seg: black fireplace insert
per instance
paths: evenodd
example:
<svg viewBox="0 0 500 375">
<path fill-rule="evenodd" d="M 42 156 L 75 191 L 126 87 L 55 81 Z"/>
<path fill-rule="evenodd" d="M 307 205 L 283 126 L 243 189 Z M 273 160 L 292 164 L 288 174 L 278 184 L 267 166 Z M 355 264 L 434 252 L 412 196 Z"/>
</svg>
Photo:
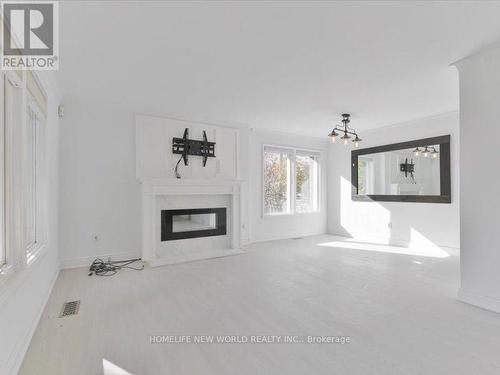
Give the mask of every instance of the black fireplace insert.
<svg viewBox="0 0 500 375">
<path fill-rule="evenodd" d="M 165 241 L 194 238 L 226 235 L 227 231 L 226 216 L 226 208 L 203 208 L 199 209 L 185 209 L 161 210 L 161 241 Z"/>
</svg>

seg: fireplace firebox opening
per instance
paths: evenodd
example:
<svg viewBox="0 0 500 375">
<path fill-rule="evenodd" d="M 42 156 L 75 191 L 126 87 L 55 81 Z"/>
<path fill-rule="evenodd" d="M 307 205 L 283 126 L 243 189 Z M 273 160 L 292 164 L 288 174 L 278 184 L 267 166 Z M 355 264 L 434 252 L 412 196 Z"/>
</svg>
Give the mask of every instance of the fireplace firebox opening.
<svg viewBox="0 0 500 375">
<path fill-rule="evenodd" d="M 166 241 L 184 239 L 226 235 L 227 231 L 226 208 L 203 208 L 199 209 L 183 209 L 161 210 L 161 241 Z"/>
</svg>

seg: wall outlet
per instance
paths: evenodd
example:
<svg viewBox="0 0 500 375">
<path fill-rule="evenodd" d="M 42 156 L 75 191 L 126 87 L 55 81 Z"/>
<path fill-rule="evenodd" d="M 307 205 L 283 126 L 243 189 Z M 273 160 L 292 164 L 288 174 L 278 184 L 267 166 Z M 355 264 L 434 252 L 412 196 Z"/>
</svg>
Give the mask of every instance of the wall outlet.
<svg viewBox="0 0 500 375">
<path fill-rule="evenodd" d="M 388 228 L 391 229 L 392 229 L 393 225 L 392 226 L 392 222 L 389 222 L 388 224 Z"/>
</svg>

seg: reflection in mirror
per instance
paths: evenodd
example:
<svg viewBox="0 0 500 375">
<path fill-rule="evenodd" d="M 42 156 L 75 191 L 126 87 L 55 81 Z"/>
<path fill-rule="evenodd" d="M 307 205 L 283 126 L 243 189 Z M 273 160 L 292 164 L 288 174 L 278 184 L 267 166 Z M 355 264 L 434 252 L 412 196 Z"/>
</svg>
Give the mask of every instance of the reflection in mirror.
<svg viewBox="0 0 500 375">
<path fill-rule="evenodd" d="M 178 215 L 174 215 L 172 219 L 172 232 L 181 232 L 194 231 L 216 229 L 216 213 L 208 213 L 206 214 L 200 214 Z"/>
<path fill-rule="evenodd" d="M 441 195 L 440 178 L 440 144 L 421 146 L 421 147 L 358 155 L 358 195 L 414 195 L 437 196 Z"/>
</svg>

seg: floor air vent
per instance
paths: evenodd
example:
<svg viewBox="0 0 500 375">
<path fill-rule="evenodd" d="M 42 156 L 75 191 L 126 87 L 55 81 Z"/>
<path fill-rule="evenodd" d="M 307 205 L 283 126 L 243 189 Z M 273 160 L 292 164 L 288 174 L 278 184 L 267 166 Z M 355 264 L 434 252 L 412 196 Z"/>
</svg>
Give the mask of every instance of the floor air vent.
<svg viewBox="0 0 500 375">
<path fill-rule="evenodd" d="M 77 315 L 79 310 L 80 301 L 79 300 L 77 301 L 73 301 L 64 303 L 60 317 L 63 317 L 73 315 Z"/>
</svg>

